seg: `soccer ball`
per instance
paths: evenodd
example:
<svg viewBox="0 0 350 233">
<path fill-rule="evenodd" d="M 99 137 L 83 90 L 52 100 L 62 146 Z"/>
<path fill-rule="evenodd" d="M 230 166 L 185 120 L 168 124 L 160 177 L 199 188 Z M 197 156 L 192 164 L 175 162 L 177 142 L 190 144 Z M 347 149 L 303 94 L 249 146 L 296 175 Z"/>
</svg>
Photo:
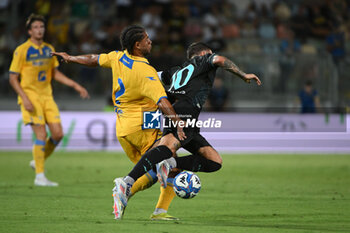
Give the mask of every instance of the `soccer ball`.
<svg viewBox="0 0 350 233">
<path fill-rule="evenodd" d="M 173 184 L 173 188 L 176 194 L 180 197 L 185 199 L 189 199 L 195 197 L 199 192 L 201 188 L 201 184 L 200 180 L 198 176 L 192 172 L 186 171 L 184 171 L 180 173 L 174 178 Z"/>
</svg>

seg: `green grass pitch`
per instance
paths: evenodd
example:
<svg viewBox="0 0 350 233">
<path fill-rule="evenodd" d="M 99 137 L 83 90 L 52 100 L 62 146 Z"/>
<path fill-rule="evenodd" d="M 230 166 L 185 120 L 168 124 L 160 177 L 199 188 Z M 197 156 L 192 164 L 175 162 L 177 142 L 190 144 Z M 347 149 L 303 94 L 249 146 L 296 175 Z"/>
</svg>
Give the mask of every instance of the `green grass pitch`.
<svg viewBox="0 0 350 233">
<path fill-rule="evenodd" d="M 174 232 L 207 233 L 218 232 L 256 232 L 260 233 L 289 232 L 350 232 L 350 155 L 223 155 L 224 166 L 219 172 L 209 174 L 198 173 L 202 183 L 202 188 L 198 196 L 190 200 L 175 198 L 168 212 L 182 220 L 170 222 L 156 222 L 148 220 L 159 196 L 159 184 L 134 196 L 130 201 L 123 220 L 115 221 L 112 214 L 112 198 L 113 178 L 127 174 L 132 165 L 123 153 L 99 152 L 56 152 L 47 162 L 47 178 L 60 183 L 59 187 L 33 187 L 34 172 L 27 166 L 31 158 L 31 152 L 0 152 L 0 232 L 19 233 L 38 233 L 99 232 L 103 233 L 114 232 L 153 232 L 167 233 Z"/>
</svg>

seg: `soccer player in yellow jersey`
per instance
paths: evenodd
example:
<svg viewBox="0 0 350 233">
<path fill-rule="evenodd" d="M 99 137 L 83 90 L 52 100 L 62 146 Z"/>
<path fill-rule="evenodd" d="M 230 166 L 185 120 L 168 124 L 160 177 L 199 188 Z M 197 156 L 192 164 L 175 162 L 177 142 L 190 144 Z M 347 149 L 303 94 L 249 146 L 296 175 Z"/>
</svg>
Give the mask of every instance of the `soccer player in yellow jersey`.
<svg viewBox="0 0 350 233">
<path fill-rule="evenodd" d="M 168 99 L 162 84 L 159 79 L 156 70 L 149 63 L 145 56 L 150 53 L 152 43 L 143 27 L 135 25 L 123 29 L 120 39 L 123 51 L 113 51 L 107 54 L 102 54 L 98 55 L 94 54 L 87 55 L 71 56 L 66 53 L 53 52 L 54 55 L 61 56 L 65 62 L 72 62 L 90 66 L 100 66 L 112 69 L 113 82 L 112 97 L 117 118 L 116 123 L 116 129 L 117 137 L 126 154 L 135 165 L 138 162 L 143 154 L 148 150 L 157 145 L 158 141 L 161 137 L 162 133 L 159 129 L 143 129 L 143 112 L 148 111 L 155 111 L 159 108 L 165 114 L 172 117 L 173 121 L 178 122 L 182 121 L 177 117 Z M 168 180 L 170 186 L 165 188 L 161 187 L 161 193 L 155 210 L 151 217 L 152 220 L 176 220 L 176 218 L 167 214 L 168 207 L 175 195 L 172 186 L 171 178 Z M 157 180 L 156 173 L 151 169 L 148 173 L 138 179 L 131 190 L 132 195 L 153 185 Z M 125 206 L 114 198 L 114 211 L 116 219 L 121 219 Z M 178 131 L 182 138 L 186 138 L 179 123 Z"/>
<path fill-rule="evenodd" d="M 50 53 L 55 49 L 49 44 L 43 41 L 45 29 L 45 24 L 44 17 L 32 14 L 27 20 L 26 25 L 30 38 L 24 43 L 17 47 L 13 55 L 13 59 L 10 68 L 10 77 L 9 82 L 18 95 L 18 103 L 21 109 L 24 124 L 30 125 L 36 137 L 32 152 L 34 160 L 29 164 L 35 169 L 36 175 L 34 182 L 35 186 L 58 186 L 58 183 L 48 180 L 44 173 L 44 165 L 45 161 L 51 154 L 63 136 L 63 132 L 58 108 L 53 98 L 52 93 L 51 82 L 52 78 L 61 83 L 73 88 L 79 93 L 82 98 L 89 98 L 88 92 L 81 86 L 61 73 L 57 68 L 59 64 L 56 57 L 52 57 Z M 47 138 L 46 127 L 47 123 L 51 133 L 51 137 Z"/>
</svg>

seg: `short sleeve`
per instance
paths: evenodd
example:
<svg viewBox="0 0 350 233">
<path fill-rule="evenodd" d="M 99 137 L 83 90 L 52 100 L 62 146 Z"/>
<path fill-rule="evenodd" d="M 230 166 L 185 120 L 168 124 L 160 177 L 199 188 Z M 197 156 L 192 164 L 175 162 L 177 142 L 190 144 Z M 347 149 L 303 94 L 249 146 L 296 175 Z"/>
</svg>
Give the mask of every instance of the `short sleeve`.
<svg viewBox="0 0 350 233">
<path fill-rule="evenodd" d="M 57 57 L 55 56 L 52 58 L 54 59 L 53 62 L 53 66 L 54 68 L 58 68 L 59 67 L 59 63 Z"/>
<path fill-rule="evenodd" d="M 159 76 L 164 85 L 167 85 L 165 86 L 172 84 L 170 83 L 171 81 L 171 76 L 169 70 L 168 70 L 161 72 L 161 75 Z"/>
<path fill-rule="evenodd" d="M 215 56 L 217 56 L 217 54 L 213 53 L 210 55 L 208 55 L 207 61 L 212 67 L 216 67 L 215 66 L 213 62 Z"/>
<path fill-rule="evenodd" d="M 152 67 L 148 66 L 141 75 L 142 84 L 141 93 L 142 95 L 147 97 L 151 99 L 156 103 L 158 104 L 159 101 L 163 98 L 167 98 L 164 88 L 159 78 L 158 77 L 157 73 Z"/>
<path fill-rule="evenodd" d="M 170 86 L 172 82 L 172 75 L 177 72 L 177 71 L 181 69 L 181 67 L 180 66 L 176 66 L 174 67 L 173 67 L 162 72 L 161 77 L 161 79 L 162 83 L 166 86 Z"/>
<path fill-rule="evenodd" d="M 22 51 L 20 47 L 17 47 L 13 54 L 13 56 L 9 71 L 15 73 L 20 73 L 23 65 L 23 60 Z"/>
<path fill-rule="evenodd" d="M 111 68 L 112 64 L 112 60 L 117 58 L 117 52 L 115 51 L 113 51 L 107 54 L 103 53 L 98 56 L 98 62 L 99 66 L 107 68 Z"/>
<path fill-rule="evenodd" d="M 52 59 L 53 63 L 52 64 L 53 66 L 53 68 L 58 68 L 59 67 L 59 63 L 57 57 L 58 56 L 54 56 L 52 57 L 53 61 Z M 55 52 L 55 50 L 51 45 L 51 48 L 52 52 Z"/>
</svg>

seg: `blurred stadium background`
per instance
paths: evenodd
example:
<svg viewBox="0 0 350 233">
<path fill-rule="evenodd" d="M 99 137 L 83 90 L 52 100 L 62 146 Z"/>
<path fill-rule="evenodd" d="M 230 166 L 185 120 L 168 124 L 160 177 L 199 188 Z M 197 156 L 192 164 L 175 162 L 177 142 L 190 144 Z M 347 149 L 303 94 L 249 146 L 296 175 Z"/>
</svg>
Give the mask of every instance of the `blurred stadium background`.
<svg viewBox="0 0 350 233">
<path fill-rule="evenodd" d="M 153 42 L 152 54 L 149 58 L 151 64 L 159 71 L 183 62 L 186 48 L 192 42 L 201 40 L 206 42 L 217 52 L 230 58 L 246 72 L 257 74 L 263 82 L 263 86 L 247 85 L 240 80 L 231 77 L 222 70 L 217 72 L 219 80 L 215 85 L 216 89 L 207 105 L 207 110 L 223 112 L 265 114 L 280 131 L 307 131 L 307 127 L 303 126 L 304 120 L 298 117 L 290 121 L 285 121 L 278 115 L 271 117 L 270 113 L 290 113 L 296 115 L 301 111 L 296 101 L 299 91 L 307 80 L 311 80 L 319 95 L 322 107 L 319 111 L 323 120 L 321 132 L 334 117 L 339 124 L 342 132 L 346 132 L 346 113 L 350 98 L 350 58 L 346 55 L 350 48 L 350 20 L 349 16 L 350 0 L 257 0 L 253 1 L 229 0 L 160 0 L 156 1 L 144 0 L 137 1 L 127 0 L 64 0 L 60 1 L 40 0 L 0 0 L 0 111 L 20 111 L 16 103 L 16 95 L 10 86 L 8 80 L 8 70 L 15 47 L 26 40 L 25 19 L 33 12 L 44 15 L 47 20 L 46 41 L 53 44 L 56 50 L 75 54 L 101 53 L 120 49 L 119 36 L 124 26 L 135 23 L 145 26 Z M 83 102 L 74 91 L 57 83 L 53 83 L 54 96 L 62 113 L 69 111 L 100 112 L 109 110 L 111 87 L 111 70 L 100 68 L 87 68 L 82 66 L 61 64 L 60 70 L 86 87 L 91 95 L 91 99 Z M 333 139 L 348 149 L 349 135 L 345 134 Z M 3 144 L 5 139 L 9 138 L 9 134 L 2 134 Z M 113 135 L 113 126 L 111 126 L 109 135 Z M 71 124 L 63 126 L 68 130 Z M 326 137 L 318 140 L 329 140 Z M 243 114 L 240 119 L 247 118 Z M 16 138 L 18 142 L 18 126 Z M 112 123 L 114 117 L 110 115 Z M 336 148 L 340 145 L 332 144 Z M 96 136 L 99 143 L 100 137 Z"/>
<path fill-rule="evenodd" d="M 259 75 L 265 84 L 260 88 L 253 88 L 226 76 L 224 72 L 219 73 L 229 91 L 229 107 L 260 106 L 262 111 L 268 111 L 272 107 L 283 107 L 292 106 L 298 91 L 305 80 L 312 79 L 319 92 L 322 105 L 328 107 L 344 107 L 349 105 L 350 70 L 349 61 L 345 55 L 350 48 L 350 28 L 349 13 L 350 1 L 342 0 L 284 0 L 257 0 L 253 1 L 227 0 L 180 0 L 176 1 L 166 0 L 151 1 L 111 0 L 90 1 L 86 0 L 53 1 L 47 0 L 2 0 L 0 7 L 0 27 L 1 107 L 16 110 L 15 95 L 8 83 L 8 70 L 14 48 L 26 40 L 25 19 L 33 12 L 45 15 L 47 19 L 46 40 L 54 45 L 57 51 L 66 51 L 73 54 L 100 53 L 120 49 L 119 36 L 122 29 L 128 24 L 137 23 L 144 25 L 153 41 L 153 49 L 150 61 L 158 71 L 183 62 L 186 46 L 195 41 L 202 40 L 210 44 L 214 50 L 231 58 L 245 70 Z M 54 84 L 54 93 L 61 110 L 89 110 L 96 111 L 103 110 L 111 91 L 109 70 L 99 69 L 89 69 L 81 66 L 63 65 L 59 68 L 71 77 L 83 83 L 94 97 L 89 101 L 81 102 L 69 88 Z M 344 37 L 336 49 L 330 49 L 332 45 L 329 38 L 341 32 Z"/>
</svg>

